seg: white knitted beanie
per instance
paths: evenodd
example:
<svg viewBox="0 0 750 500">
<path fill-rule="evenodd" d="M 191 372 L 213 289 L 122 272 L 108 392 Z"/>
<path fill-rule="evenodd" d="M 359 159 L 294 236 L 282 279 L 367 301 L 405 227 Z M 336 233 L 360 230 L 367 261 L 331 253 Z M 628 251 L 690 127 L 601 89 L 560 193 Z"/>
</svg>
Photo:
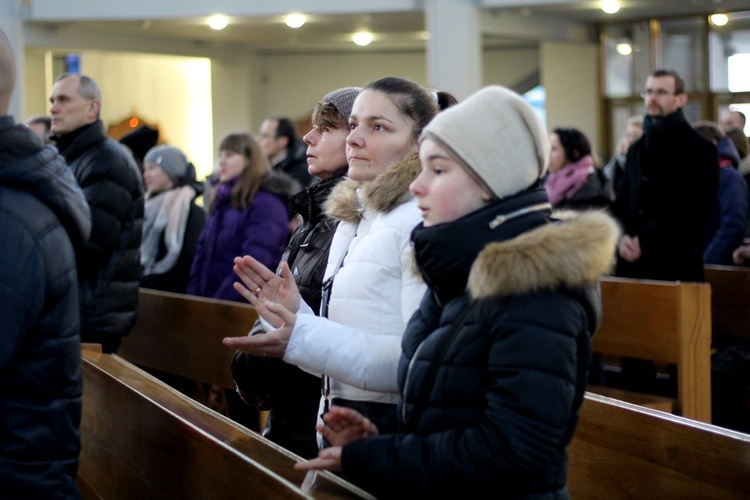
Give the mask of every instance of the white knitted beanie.
<svg viewBox="0 0 750 500">
<path fill-rule="evenodd" d="M 484 183 L 500 199 L 517 193 L 529 187 L 545 173 L 549 157 L 548 135 L 540 119 L 530 105 L 517 93 L 499 86 L 492 86 L 481 89 L 465 100 L 441 112 L 427 125 L 422 134 L 422 139 L 431 134 L 435 136 L 452 150 Z"/>
</svg>

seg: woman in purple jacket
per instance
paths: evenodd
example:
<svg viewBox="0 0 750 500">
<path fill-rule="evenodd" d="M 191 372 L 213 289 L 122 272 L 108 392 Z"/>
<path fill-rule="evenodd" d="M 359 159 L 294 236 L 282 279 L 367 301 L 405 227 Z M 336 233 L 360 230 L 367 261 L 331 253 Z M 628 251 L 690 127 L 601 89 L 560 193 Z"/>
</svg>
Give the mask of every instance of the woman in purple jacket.
<svg viewBox="0 0 750 500">
<path fill-rule="evenodd" d="M 250 135 L 243 133 L 233 133 L 224 138 L 219 149 L 219 160 L 220 168 L 215 196 L 211 204 L 203 231 L 198 243 L 187 290 L 188 294 L 235 301 L 245 300 L 234 289 L 233 259 L 238 255 L 251 255 L 272 269 L 277 266 L 288 241 L 290 209 L 289 197 L 300 189 L 288 175 L 272 171 L 258 144 Z"/>
</svg>

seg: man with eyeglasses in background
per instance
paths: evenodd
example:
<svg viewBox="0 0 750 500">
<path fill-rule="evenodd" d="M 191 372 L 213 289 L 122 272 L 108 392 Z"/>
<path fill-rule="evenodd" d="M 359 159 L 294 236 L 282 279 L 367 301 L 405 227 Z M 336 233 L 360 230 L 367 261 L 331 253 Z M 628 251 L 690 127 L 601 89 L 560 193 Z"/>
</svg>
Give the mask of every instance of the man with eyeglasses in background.
<svg viewBox="0 0 750 500">
<path fill-rule="evenodd" d="M 623 235 L 619 241 L 616 275 L 642 279 L 697 281 L 704 281 L 702 237 L 717 200 L 719 171 L 716 147 L 695 132 L 684 116 L 683 109 L 688 100 L 684 81 L 675 70 L 658 69 L 647 77 L 645 90 L 641 93 L 646 107 L 643 136 L 632 145 L 628 152 L 622 181 L 619 186 L 613 210 L 614 215 L 622 223 Z"/>
</svg>

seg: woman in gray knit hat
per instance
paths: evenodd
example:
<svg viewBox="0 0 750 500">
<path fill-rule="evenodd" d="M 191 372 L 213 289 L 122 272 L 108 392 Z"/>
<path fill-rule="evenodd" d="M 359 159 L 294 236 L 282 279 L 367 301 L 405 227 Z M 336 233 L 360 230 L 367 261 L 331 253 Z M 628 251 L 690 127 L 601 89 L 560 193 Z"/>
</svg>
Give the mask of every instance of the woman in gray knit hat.
<svg viewBox="0 0 750 500">
<path fill-rule="evenodd" d="M 301 220 L 280 260 L 294 270 L 294 280 L 303 299 L 316 312 L 320 309 L 322 283 L 330 246 L 337 223 L 323 212 L 323 206 L 334 187 L 344 180 L 348 167 L 345 152 L 349 118 L 354 100 L 361 91 L 360 87 L 346 87 L 329 92 L 315 107 L 312 114 L 313 129 L 302 138 L 307 145 L 308 172 L 319 180 L 291 197 L 293 211 Z M 317 420 L 321 386 L 321 378 L 278 359 L 258 356 L 238 351 L 232 362 L 232 373 L 239 392 L 243 400 L 269 413 L 263 436 L 305 458 L 317 456 L 318 448 L 316 440 L 315 424 Z M 265 334 L 265 328 L 258 321 L 251 331 L 251 335 Z"/>
<path fill-rule="evenodd" d="M 566 499 L 567 447 L 573 435 L 585 389 L 591 349 L 590 338 L 597 327 L 600 305 L 596 291 L 598 278 L 611 268 L 619 230 L 615 220 L 599 211 L 552 213 L 542 181 L 549 155 L 548 136 L 535 112 L 519 95 L 500 87 L 488 87 L 437 116 L 423 131 L 420 146 L 421 173 L 410 187 L 424 218 L 411 235 L 417 268 L 430 289 L 404 332 L 398 377 L 402 399 L 390 420 L 373 421 L 347 408 L 332 408 L 319 430 L 334 445 L 321 451 L 318 459 L 297 464 L 298 469 L 330 469 L 379 497 L 470 497 Z"/>
<path fill-rule="evenodd" d="M 185 293 L 198 239 L 205 223 L 205 212 L 195 204 L 195 199 L 202 191 L 202 185 L 196 182 L 194 168 L 180 149 L 167 145 L 159 145 L 150 149 L 144 157 L 144 182 L 146 189 L 143 231 L 141 247 L 141 261 L 144 267 L 144 272 L 140 283 L 142 287 L 180 293 Z"/>
</svg>

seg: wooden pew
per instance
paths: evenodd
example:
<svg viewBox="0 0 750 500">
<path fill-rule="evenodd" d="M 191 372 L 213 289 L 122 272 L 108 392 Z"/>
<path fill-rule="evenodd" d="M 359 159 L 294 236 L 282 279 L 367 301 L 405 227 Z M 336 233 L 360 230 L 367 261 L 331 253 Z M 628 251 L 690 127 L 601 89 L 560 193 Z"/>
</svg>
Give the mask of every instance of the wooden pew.
<svg viewBox="0 0 750 500">
<path fill-rule="evenodd" d="M 365 492 L 327 472 L 311 474 L 293 470 L 293 464 L 300 458 L 249 431 L 176 391 L 120 357 L 83 349 L 84 390 L 81 429 L 82 448 L 77 481 L 83 498 L 168 498 L 191 499 L 275 498 L 373 498 Z"/>
<path fill-rule="evenodd" d="M 628 357 L 644 359 L 663 364 L 673 364 L 677 366 L 677 399 L 674 410 L 678 415 L 706 422 L 711 422 L 711 385 L 710 381 L 711 345 L 711 287 L 704 283 L 668 282 L 610 277 L 604 277 L 601 281 L 602 307 L 602 323 L 594 338 L 594 351 L 606 357 Z M 588 390 L 615 397 L 624 397 L 621 390 L 615 395 L 607 388 L 590 386 Z M 664 398 L 658 398 L 657 404 L 662 404 Z"/>
<path fill-rule="evenodd" d="M 579 423 L 569 450 L 568 485 L 572 498 L 589 499 L 675 498 L 706 499 L 750 499 L 750 435 L 724 429 L 587 392 L 581 411 Z"/>
<path fill-rule="evenodd" d="M 750 342 L 750 268 L 729 266 L 707 265 L 704 268 L 706 281 L 711 285 L 712 317 L 712 324 L 714 343 L 719 344 L 745 343 Z"/>
<path fill-rule="evenodd" d="M 221 344 L 224 337 L 246 335 L 257 319 L 257 312 L 250 304 L 205 298 L 141 288 L 139 293 L 138 320 L 130 334 L 126 336 L 117 352 L 119 356 L 137 365 L 202 382 L 215 384 L 230 389 L 235 388 L 229 365 L 235 352 Z"/>
</svg>

